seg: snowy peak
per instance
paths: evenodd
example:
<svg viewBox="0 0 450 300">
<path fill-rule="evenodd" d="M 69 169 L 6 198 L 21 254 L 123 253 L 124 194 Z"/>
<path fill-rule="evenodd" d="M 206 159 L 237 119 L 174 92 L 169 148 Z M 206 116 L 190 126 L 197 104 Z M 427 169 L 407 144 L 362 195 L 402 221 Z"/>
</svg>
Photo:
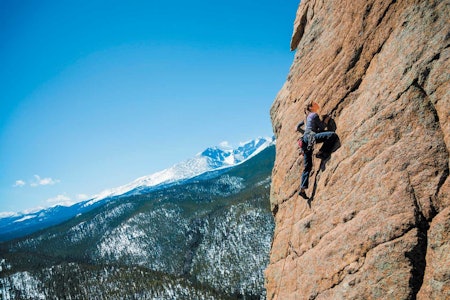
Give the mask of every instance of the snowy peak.
<svg viewBox="0 0 450 300">
<path fill-rule="evenodd" d="M 260 139 L 253 140 L 246 143 L 241 144 L 236 150 L 234 150 L 235 157 L 236 157 L 242 161 L 252 157 L 260 152 L 266 148 L 274 144 L 274 138 L 269 139 L 263 138 L 258 138 Z"/>
<path fill-rule="evenodd" d="M 255 155 L 269 146 L 274 142 L 272 138 L 259 138 L 245 143 L 241 143 L 238 148 L 234 149 L 224 142 L 219 146 L 207 148 L 206 150 L 201 153 L 197 155 L 198 159 L 202 159 L 202 157 L 207 157 L 209 164 L 212 169 L 219 168 L 226 166 L 232 166 L 241 163 Z"/>
<path fill-rule="evenodd" d="M 225 142 L 218 146 L 209 148 L 191 158 L 159 172 L 146 176 L 140 177 L 132 182 L 119 187 L 103 191 L 92 199 L 86 201 L 80 202 L 68 207 L 64 206 L 56 206 L 28 213 L 6 214 L 0 215 L 0 241 L 26 235 L 36 231 L 65 221 L 77 215 L 80 215 L 92 209 L 101 205 L 109 198 L 113 197 L 144 194 L 156 188 L 163 188 L 167 185 L 181 183 L 192 178 L 199 176 L 204 176 L 208 177 L 210 171 L 225 170 L 243 163 L 261 152 L 267 148 L 275 144 L 274 138 L 258 138 L 258 139 L 242 143 L 236 148 L 231 147 Z"/>
<path fill-rule="evenodd" d="M 213 147 L 215 148 L 208 148 L 199 155 L 197 156 L 202 157 L 204 157 L 210 160 L 211 166 L 216 165 L 216 167 L 220 167 L 225 164 L 226 164 L 230 165 L 235 164 L 235 160 L 233 156 L 231 151 L 224 150 L 218 147 Z"/>
<path fill-rule="evenodd" d="M 220 146 L 210 147 L 192 158 L 179 163 L 169 168 L 150 175 L 141 177 L 130 183 L 122 186 L 104 191 L 86 204 L 89 205 L 106 198 L 130 193 L 139 194 L 144 189 L 164 184 L 169 184 L 181 180 L 188 179 L 213 170 L 235 166 L 249 159 L 268 147 L 275 143 L 274 138 L 262 137 L 240 144 L 238 148 L 233 149 L 227 142 L 223 142 Z"/>
<path fill-rule="evenodd" d="M 200 161 L 206 161 L 206 166 L 205 170 L 200 170 L 196 175 L 219 168 L 234 166 L 243 162 L 275 143 L 273 138 L 258 138 L 258 139 L 243 143 L 240 143 L 239 147 L 234 149 L 226 142 L 222 142 L 220 146 L 210 147 L 198 154 L 192 159 L 185 162 L 189 166 L 195 165 Z M 183 163 L 173 166 L 176 167 L 183 164 Z"/>
</svg>

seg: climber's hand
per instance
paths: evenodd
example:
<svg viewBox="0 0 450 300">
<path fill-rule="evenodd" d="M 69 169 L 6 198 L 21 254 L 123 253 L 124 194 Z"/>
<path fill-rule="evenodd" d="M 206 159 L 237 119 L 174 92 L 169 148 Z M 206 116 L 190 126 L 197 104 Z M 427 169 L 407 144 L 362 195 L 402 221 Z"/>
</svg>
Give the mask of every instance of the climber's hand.
<svg viewBox="0 0 450 300">
<path fill-rule="evenodd" d="M 323 115 L 322 114 L 322 119 L 325 124 L 328 124 L 329 120 L 330 122 L 331 116 L 327 114 Z"/>
</svg>

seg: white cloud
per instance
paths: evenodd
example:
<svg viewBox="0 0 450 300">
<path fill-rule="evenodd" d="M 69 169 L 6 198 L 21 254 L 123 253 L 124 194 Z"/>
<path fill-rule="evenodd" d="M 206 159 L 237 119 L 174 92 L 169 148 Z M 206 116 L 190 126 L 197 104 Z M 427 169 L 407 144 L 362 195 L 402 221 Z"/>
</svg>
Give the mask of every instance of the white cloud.
<svg viewBox="0 0 450 300">
<path fill-rule="evenodd" d="M 32 209 L 27 209 L 21 212 L 23 214 L 32 214 L 37 212 L 43 209 L 45 209 L 45 207 L 43 206 L 37 206 L 39 207 L 30 208 Z"/>
<path fill-rule="evenodd" d="M 45 178 L 42 178 L 38 175 L 34 175 L 35 179 L 36 180 L 29 185 L 33 187 L 49 185 L 53 185 L 60 182 L 60 180 L 56 179 L 56 180 L 49 177 Z"/>
<path fill-rule="evenodd" d="M 92 197 L 91 197 L 85 194 L 78 194 L 77 197 L 77 199 L 83 201 L 83 200 L 87 200 L 91 198 L 94 198 Z"/>
<path fill-rule="evenodd" d="M 223 141 L 219 144 L 220 148 L 227 149 L 231 149 L 233 148 L 231 144 L 227 141 Z"/>
<path fill-rule="evenodd" d="M 22 180 L 16 180 L 15 185 L 14 183 L 13 187 L 21 187 L 27 184 L 26 183 L 26 182 Z"/>
<path fill-rule="evenodd" d="M 69 206 L 74 204 L 75 203 L 71 198 L 66 195 L 60 194 L 55 197 L 47 199 L 47 203 L 48 203 L 52 206 L 60 205 L 65 206 Z"/>
</svg>

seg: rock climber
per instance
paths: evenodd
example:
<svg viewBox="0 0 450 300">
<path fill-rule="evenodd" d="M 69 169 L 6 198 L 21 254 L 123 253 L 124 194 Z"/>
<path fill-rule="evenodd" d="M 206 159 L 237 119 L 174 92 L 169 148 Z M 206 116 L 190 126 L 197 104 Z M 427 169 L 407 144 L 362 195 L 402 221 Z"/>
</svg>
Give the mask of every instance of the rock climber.
<svg viewBox="0 0 450 300">
<path fill-rule="evenodd" d="M 313 101 L 309 101 L 305 106 L 304 111 L 306 118 L 306 123 L 303 121 L 298 124 L 296 128 L 297 131 L 304 133 L 301 139 L 301 148 L 304 154 L 304 169 L 302 174 L 299 195 L 305 199 L 309 199 L 305 191 L 308 187 L 310 173 L 312 169 L 312 157 L 314 149 L 314 144 L 319 143 L 323 143 L 319 151 L 315 157 L 325 160 L 329 158 L 334 146 L 338 139 L 338 137 L 336 133 L 332 131 L 324 131 L 327 129 L 330 119 L 330 115 L 325 115 L 320 118 L 317 112 L 320 107 Z M 305 124 L 305 131 L 300 128 Z"/>
</svg>

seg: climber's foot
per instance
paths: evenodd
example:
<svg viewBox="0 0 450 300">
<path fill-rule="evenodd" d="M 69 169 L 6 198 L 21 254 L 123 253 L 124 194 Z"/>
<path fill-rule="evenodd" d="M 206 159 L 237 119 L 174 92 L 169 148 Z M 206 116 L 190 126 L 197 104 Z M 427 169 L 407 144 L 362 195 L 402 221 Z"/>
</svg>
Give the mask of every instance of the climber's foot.
<svg viewBox="0 0 450 300">
<path fill-rule="evenodd" d="M 305 190 L 301 189 L 299 193 L 299 195 L 303 198 L 307 200 L 309 199 L 305 192 Z"/>
<path fill-rule="evenodd" d="M 317 158 L 324 160 L 328 159 L 330 156 L 330 154 L 325 152 L 319 151 L 316 155 Z"/>
</svg>

